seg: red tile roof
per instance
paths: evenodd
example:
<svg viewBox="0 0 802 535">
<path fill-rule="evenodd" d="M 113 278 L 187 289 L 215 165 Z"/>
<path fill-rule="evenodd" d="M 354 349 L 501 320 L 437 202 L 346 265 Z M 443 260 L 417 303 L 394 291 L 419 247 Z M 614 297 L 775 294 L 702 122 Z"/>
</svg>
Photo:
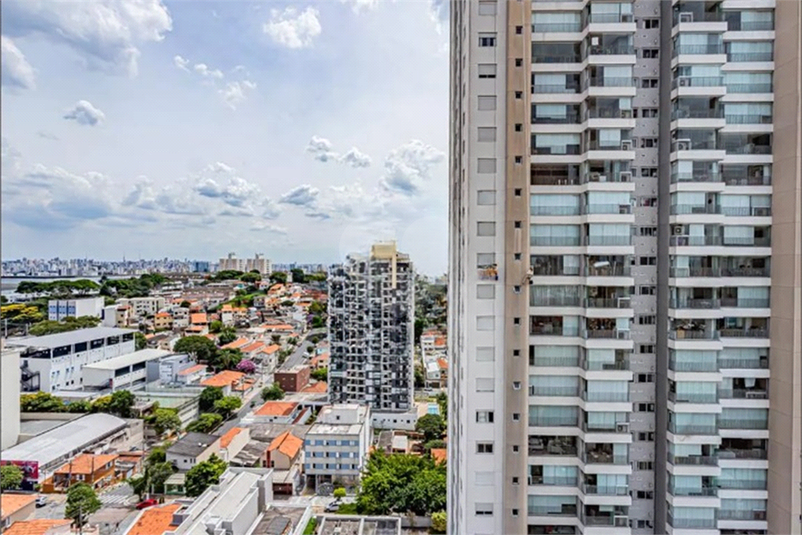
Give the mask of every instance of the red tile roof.
<svg viewBox="0 0 802 535">
<path fill-rule="evenodd" d="M 289 431 L 286 431 L 274 439 L 267 449 L 272 452 L 277 450 L 291 459 L 295 458 L 300 451 L 303 445 L 303 440 L 292 435 Z"/>
<path fill-rule="evenodd" d="M 154 507 L 145 509 L 135 523 L 128 532 L 127 535 L 161 535 L 166 531 L 171 531 L 172 522 L 174 513 L 181 507 L 180 504 L 168 504 L 160 507 Z"/>
<path fill-rule="evenodd" d="M 255 414 L 261 416 L 288 416 L 295 410 L 299 403 L 293 402 L 271 401 L 266 401 L 260 408 L 255 411 Z"/>
<path fill-rule="evenodd" d="M 208 378 L 201 382 L 201 386 L 223 387 L 231 385 L 236 382 L 239 383 L 246 374 L 230 370 L 226 370 Z"/>
<path fill-rule="evenodd" d="M 43 535 L 53 528 L 59 527 L 71 524 L 72 520 L 68 519 L 34 519 L 14 522 L 11 526 L 4 531 L 4 535 Z"/>
<path fill-rule="evenodd" d="M 220 444 L 222 448 L 227 448 L 230 444 L 234 437 L 238 435 L 239 433 L 243 431 L 243 428 L 238 427 L 234 427 L 224 434 L 221 438 L 221 442 Z"/>
<path fill-rule="evenodd" d="M 177 375 L 184 376 L 192 374 L 201 371 L 205 370 L 208 366 L 201 364 L 196 365 L 192 366 L 183 370 L 179 371 Z"/>
<path fill-rule="evenodd" d="M 36 495 L 24 494 L 18 494 L 2 493 L 0 496 L 0 516 L 5 517 L 9 516 L 15 513 L 34 502 L 36 499 Z"/>
</svg>

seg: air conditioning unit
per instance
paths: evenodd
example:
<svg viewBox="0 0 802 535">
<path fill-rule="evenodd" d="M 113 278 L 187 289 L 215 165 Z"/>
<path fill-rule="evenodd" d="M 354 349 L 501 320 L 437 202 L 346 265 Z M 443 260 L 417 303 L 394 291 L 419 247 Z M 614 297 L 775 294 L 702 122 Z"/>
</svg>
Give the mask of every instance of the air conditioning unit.
<svg viewBox="0 0 802 535">
<path fill-rule="evenodd" d="M 607 176 L 605 175 L 599 174 L 597 178 L 597 181 L 600 182 L 607 182 Z"/>
<path fill-rule="evenodd" d="M 682 235 L 683 231 L 683 226 L 679 225 L 673 227 L 673 234 L 676 235 Z"/>
<path fill-rule="evenodd" d="M 597 172 L 594 172 L 590 173 L 590 181 L 593 182 L 599 182 L 601 177 L 601 174 Z"/>
<path fill-rule="evenodd" d="M 678 82 L 680 87 L 684 87 L 689 86 L 691 85 L 691 81 L 689 77 L 681 76 L 683 77 L 679 77 Z"/>
<path fill-rule="evenodd" d="M 633 145 L 631 140 L 622 140 L 621 145 L 621 149 L 624 150 L 633 150 Z"/>
<path fill-rule="evenodd" d="M 692 12 L 683 12 L 679 13 L 679 22 L 682 23 L 688 23 L 693 22 L 694 17 Z"/>
<path fill-rule="evenodd" d="M 629 423 L 627 422 L 624 422 L 620 423 L 616 423 L 616 432 L 619 433 L 628 433 L 629 431 Z"/>
<path fill-rule="evenodd" d="M 691 148 L 692 144 L 690 139 L 678 139 L 676 142 L 676 146 L 677 150 L 691 150 Z"/>
</svg>

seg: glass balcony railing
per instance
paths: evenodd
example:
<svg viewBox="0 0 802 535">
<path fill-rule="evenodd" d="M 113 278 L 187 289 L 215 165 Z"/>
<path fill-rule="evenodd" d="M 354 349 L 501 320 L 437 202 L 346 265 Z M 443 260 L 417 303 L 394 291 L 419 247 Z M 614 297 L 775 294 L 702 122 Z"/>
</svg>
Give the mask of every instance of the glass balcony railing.
<svg viewBox="0 0 802 535">
<path fill-rule="evenodd" d="M 680 393 L 676 392 L 669 392 L 668 399 L 673 402 L 680 403 L 699 403 L 703 404 L 716 403 L 718 402 L 718 396 L 716 392 L 700 392 L 696 393 L 684 392 Z"/>
<path fill-rule="evenodd" d="M 563 295 L 538 295 L 530 297 L 530 306 L 535 307 L 540 307 L 544 306 L 551 307 L 577 307 L 581 306 L 581 299 L 579 296 Z"/>
<path fill-rule="evenodd" d="M 697 361 L 677 361 L 674 359 L 670 359 L 669 364 L 669 370 L 680 372 L 714 372 L 718 371 L 718 366 L 717 362 Z"/>
<path fill-rule="evenodd" d="M 720 336 L 728 338 L 769 338 L 769 333 L 767 329 L 759 328 L 746 329 L 732 328 L 726 328 L 724 329 L 720 329 Z"/>
<path fill-rule="evenodd" d="M 717 331 L 708 331 L 700 330 L 696 331 L 692 330 L 673 330 L 669 332 L 669 338 L 673 340 L 716 340 L 720 337 Z"/>
<path fill-rule="evenodd" d="M 530 365 L 541 367 L 579 367 L 579 357 L 553 357 L 535 356 L 534 358 L 530 358 Z"/>
<path fill-rule="evenodd" d="M 631 236 L 604 236 L 594 235 L 585 237 L 585 244 L 591 246 L 624 246 L 631 245 Z"/>
<path fill-rule="evenodd" d="M 725 479 L 717 479 L 718 487 L 723 490 L 766 490 L 766 480 L 747 480 Z"/>
<path fill-rule="evenodd" d="M 584 88 L 591 87 L 632 87 L 636 85 L 633 77 L 595 77 L 589 79 Z"/>
<path fill-rule="evenodd" d="M 595 24 L 606 24 L 628 22 L 633 22 L 633 15 L 630 13 L 591 13 L 588 17 L 588 23 Z"/>
<path fill-rule="evenodd" d="M 766 390 L 752 389 L 740 389 L 734 388 L 732 389 L 719 389 L 719 395 L 721 399 L 768 399 L 768 393 Z"/>
<path fill-rule="evenodd" d="M 577 517 L 577 509 L 576 505 L 570 505 L 572 506 L 564 505 L 562 508 L 553 506 L 545 506 L 529 505 L 527 509 L 528 516 L 548 516 L 571 517 Z"/>
<path fill-rule="evenodd" d="M 629 402 L 629 392 L 596 392 L 582 391 L 582 399 L 589 402 Z"/>
<path fill-rule="evenodd" d="M 599 55 L 634 55 L 635 51 L 634 46 L 628 45 L 600 46 L 595 45 L 588 48 L 588 56 Z"/>
<path fill-rule="evenodd" d="M 538 427 L 578 427 L 578 417 L 529 417 L 529 426 Z"/>
<path fill-rule="evenodd" d="M 719 172 L 711 171 L 705 171 L 703 172 L 673 172 L 671 175 L 671 183 L 694 182 L 719 182 L 723 179 Z"/>
<path fill-rule="evenodd" d="M 579 237 L 580 236 L 570 237 L 538 236 L 532 236 L 530 239 L 530 246 L 581 246 L 581 241 Z"/>
<path fill-rule="evenodd" d="M 574 337 L 579 336 L 579 329 L 575 327 L 566 327 L 558 325 L 550 325 L 534 325 L 530 327 L 530 335 L 537 336 L 565 336 Z"/>
<path fill-rule="evenodd" d="M 732 418 L 725 418 L 719 417 L 718 422 L 718 427 L 722 429 L 734 429 L 763 430 L 767 429 L 768 423 L 766 419 L 754 419 Z"/>
<path fill-rule="evenodd" d="M 768 358 L 753 359 L 733 358 L 719 358 L 718 363 L 718 367 L 722 369 L 764 369 L 768 368 Z"/>
<path fill-rule="evenodd" d="M 761 448 L 749 449 L 729 449 L 726 448 L 717 450 L 716 454 L 719 459 L 730 459 L 763 460 L 767 459 L 767 451 Z"/>
<path fill-rule="evenodd" d="M 768 308 L 770 305 L 769 298 L 727 298 L 723 298 L 719 301 L 722 307 L 742 308 Z"/>
<path fill-rule="evenodd" d="M 586 483 L 582 485 L 582 490 L 584 494 L 589 495 L 621 496 L 624 496 L 628 494 L 628 486 L 594 485 Z"/>
<path fill-rule="evenodd" d="M 742 268 L 725 268 L 721 268 L 721 277 L 770 277 L 770 272 L 769 268 L 753 268 L 755 267 L 748 268 L 744 267 Z"/>
<path fill-rule="evenodd" d="M 678 76 L 672 80 L 672 89 L 676 89 L 680 87 L 713 87 L 724 86 L 723 77 L 719 76 Z"/>
<path fill-rule="evenodd" d="M 536 22 L 532 24 L 532 33 L 577 33 L 582 31 L 582 24 L 579 20 L 575 22 L 549 23 Z"/>
<path fill-rule="evenodd" d="M 583 214 L 615 214 L 624 215 L 632 213 L 632 204 L 592 204 L 583 206 Z"/>
<path fill-rule="evenodd" d="M 684 529 L 714 529 L 717 525 L 717 521 L 713 518 L 674 518 L 669 512 L 668 517 L 668 522 L 673 528 Z"/>
<path fill-rule="evenodd" d="M 679 309 L 718 309 L 720 305 L 719 299 L 709 298 L 679 298 L 681 299 L 673 298 L 670 301 L 670 308 Z"/>
<path fill-rule="evenodd" d="M 722 109 L 690 109 L 684 108 L 682 109 L 676 109 L 672 111 L 671 118 L 672 120 L 685 119 L 719 119 L 724 118 L 724 113 Z"/>
<path fill-rule="evenodd" d="M 621 359 L 614 362 L 582 361 L 580 364 L 582 368 L 588 371 L 604 371 L 629 370 L 629 359 Z"/>
<path fill-rule="evenodd" d="M 573 185 L 580 185 L 580 176 L 562 175 L 540 175 L 532 174 L 530 177 L 530 185 L 535 186 Z"/>
<path fill-rule="evenodd" d="M 535 216 L 565 216 L 580 215 L 580 208 L 577 204 L 573 206 L 530 206 L 530 215 Z"/>
<path fill-rule="evenodd" d="M 587 464 L 602 464 L 625 465 L 629 464 L 629 459 L 628 455 L 617 455 L 604 451 L 589 451 L 582 454 L 582 461 Z"/>
<path fill-rule="evenodd" d="M 726 114 L 725 117 L 726 124 L 762 124 L 764 125 L 773 123 L 773 117 L 770 115 L 748 114 Z"/>
<path fill-rule="evenodd" d="M 614 329 L 597 329 L 595 330 L 586 330 L 582 332 L 583 339 L 630 339 L 630 332 Z"/>
<path fill-rule="evenodd" d="M 676 45 L 674 48 L 674 57 L 687 54 L 692 55 L 707 55 L 724 54 L 725 50 L 723 45 L 709 44 L 701 44 L 699 45 Z"/>
<path fill-rule="evenodd" d="M 564 115 L 556 116 L 537 116 L 533 112 L 531 119 L 532 124 L 578 124 L 581 122 L 579 113 L 575 112 L 569 112 Z"/>
<path fill-rule="evenodd" d="M 580 92 L 580 88 L 579 84 L 569 84 L 564 83 L 560 84 L 536 84 L 532 86 L 532 93 L 543 94 L 576 94 Z"/>
<path fill-rule="evenodd" d="M 577 486 L 578 480 L 577 476 L 571 477 L 552 477 L 536 476 L 530 475 L 528 478 L 528 484 L 531 485 L 560 486 L 568 486 L 573 487 Z"/>
<path fill-rule="evenodd" d="M 721 214 L 721 206 L 712 204 L 704 205 L 675 204 L 670 206 L 670 215 L 707 214 Z"/>
<path fill-rule="evenodd" d="M 721 213 L 728 216 L 745 217 L 767 217 L 772 215 L 771 207 L 750 207 L 722 207 Z"/>
<path fill-rule="evenodd" d="M 714 487 L 685 487 L 669 486 L 669 492 L 675 496 L 685 496 L 708 497 L 715 497 L 718 493 L 718 489 Z"/>
<path fill-rule="evenodd" d="M 629 119 L 633 117 L 633 113 L 632 110 L 613 108 L 591 108 L 586 111 L 585 119 Z"/>
<path fill-rule="evenodd" d="M 601 514 L 593 515 L 587 513 L 582 516 L 581 522 L 587 527 L 598 526 L 610 526 L 624 528 L 628 526 L 628 517 L 624 516 L 617 516 Z"/>
<path fill-rule="evenodd" d="M 629 296 L 620 296 L 622 297 L 604 298 L 586 298 L 584 301 L 584 308 L 614 308 L 621 309 L 632 308 L 631 299 Z"/>
<path fill-rule="evenodd" d="M 627 277 L 631 275 L 631 270 L 629 265 L 623 265 L 619 264 L 617 265 L 613 265 L 602 267 L 585 266 L 584 275 L 590 277 L 619 277 L 623 276 Z"/>
<path fill-rule="evenodd" d="M 563 397 L 579 397 L 579 386 L 529 386 L 529 396 Z"/>
<path fill-rule="evenodd" d="M 535 52 L 532 56 L 532 62 L 538 64 L 567 63 L 582 63 L 582 55 L 578 53 L 572 54 L 557 54 L 545 52 Z"/>
<path fill-rule="evenodd" d="M 743 52 L 737 53 L 731 52 L 727 54 L 727 62 L 769 62 L 773 61 L 773 52 Z"/>
<path fill-rule="evenodd" d="M 679 5 L 673 16 L 673 24 L 697 22 L 722 22 L 725 20 L 723 11 L 702 11 L 698 10 L 688 11 L 683 11 L 683 6 Z"/>
<path fill-rule="evenodd" d="M 766 174 L 762 174 L 751 175 L 736 173 L 730 173 L 726 172 L 722 174 L 725 184 L 742 186 L 751 185 L 759 186 L 766 185 L 771 185 L 772 181 L 770 175 Z"/>
<path fill-rule="evenodd" d="M 693 466 L 714 466 L 718 465 L 718 458 L 714 456 L 676 456 L 669 452 L 667 456 L 669 463 L 676 465 Z"/>
<path fill-rule="evenodd" d="M 670 277 L 680 278 L 687 277 L 721 277 L 721 271 L 719 268 L 705 267 L 692 267 L 682 268 L 672 267 L 670 270 Z"/>
<path fill-rule="evenodd" d="M 766 520 L 766 511 L 762 510 L 751 510 L 747 509 L 743 510 L 719 509 L 718 514 L 718 518 L 721 520 L 755 521 L 762 521 Z"/>
<path fill-rule="evenodd" d="M 714 425 L 710 425 L 698 424 L 694 425 L 686 424 L 678 424 L 675 422 L 670 422 L 669 429 L 673 434 L 692 435 L 718 435 L 718 428 Z"/>
<path fill-rule="evenodd" d="M 565 145 L 546 147 L 532 147 L 531 151 L 533 155 L 579 155 L 582 151 L 580 145 Z"/>
<path fill-rule="evenodd" d="M 770 81 L 766 83 L 729 83 L 726 85 L 728 93 L 733 94 L 756 93 L 771 93 L 773 90 L 773 85 Z"/>
<path fill-rule="evenodd" d="M 752 144 L 740 145 L 723 143 L 717 150 L 725 150 L 727 154 L 740 154 L 745 155 L 749 154 L 764 155 L 768 155 L 772 153 L 772 149 L 771 145 L 760 145 Z"/>
</svg>

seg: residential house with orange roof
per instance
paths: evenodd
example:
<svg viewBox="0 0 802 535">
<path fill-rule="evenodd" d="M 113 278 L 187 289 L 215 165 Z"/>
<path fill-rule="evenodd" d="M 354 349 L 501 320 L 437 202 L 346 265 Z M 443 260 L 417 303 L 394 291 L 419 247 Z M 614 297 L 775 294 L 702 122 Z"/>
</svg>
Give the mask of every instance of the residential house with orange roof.
<svg viewBox="0 0 802 535">
<path fill-rule="evenodd" d="M 3 492 L 0 496 L 0 527 L 4 529 L 13 523 L 29 518 L 35 511 L 35 507 L 36 495 L 26 494 L 18 494 Z"/>
<path fill-rule="evenodd" d="M 313 369 L 326 368 L 328 367 L 330 358 L 330 352 L 324 352 L 316 355 L 310 359 L 310 364 Z"/>
<path fill-rule="evenodd" d="M 255 360 L 256 356 L 265 346 L 264 342 L 260 341 L 255 341 L 240 348 L 244 358 Z"/>
<path fill-rule="evenodd" d="M 248 345 L 253 342 L 249 338 L 241 337 L 223 346 L 222 345 L 222 349 L 240 349 Z"/>
<path fill-rule="evenodd" d="M 252 359 L 261 364 L 264 371 L 269 372 L 273 372 L 278 366 L 278 357 L 280 349 L 280 345 L 273 344 L 269 345 L 264 345 L 254 353 Z"/>
<path fill-rule="evenodd" d="M 186 332 L 198 335 L 204 335 L 208 333 L 208 327 L 209 321 L 206 313 L 191 313 L 189 316 L 189 325 L 186 329 Z"/>
<path fill-rule="evenodd" d="M 316 393 L 325 394 L 328 390 L 328 385 L 326 381 L 318 381 L 314 383 L 307 386 L 301 390 L 301 393 Z"/>
<path fill-rule="evenodd" d="M 280 401 L 267 401 L 250 415 L 248 419 L 255 423 L 261 424 L 266 423 L 273 423 L 290 424 L 303 419 L 302 417 L 309 414 L 309 409 L 303 410 L 300 404 L 296 402 Z"/>
<path fill-rule="evenodd" d="M 221 436 L 220 442 L 221 456 L 224 461 L 229 462 L 247 445 L 250 440 L 250 428 L 234 427 Z"/>
<path fill-rule="evenodd" d="M 83 453 L 56 469 L 51 478 L 46 479 L 42 485 L 42 491 L 47 492 L 58 492 L 65 491 L 72 485 L 79 482 L 85 483 L 96 489 L 105 487 L 117 481 L 117 472 L 116 463 L 119 456 L 115 454 L 96 455 L 87 453 Z"/>
<path fill-rule="evenodd" d="M 246 374 L 231 370 L 224 370 L 200 382 L 203 387 L 214 387 L 221 388 L 225 396 L 231 395 L 232 392 L 246 392 L 250 390 L 255 383 L 252 379 L 246 378 Z"/>
<path fill-rule="evenodd" d="M 302 466 L 301 462 L 303 447 L 303 440 L 293 435 L 288 431 L 286 431 L 273 440 L 268 447 L 266 466 L 274 468 L 273 490 L 274 494 L 283 495 L 293 495 L 296 488 L 302 488 Z"/>
<path fill-rule="evenodd" d="M 33 519 L 31 520 L 16 521 L 9 527 L 3 531 L 3 535 L 70 535 L 72 519 Z"/>
<path fill-rule="evenodd" d="M 153 322 L 154 328 L 157 331 L 165 330 L 169 330 L 173 328 L 174 321 L 171 313 L 164 311 L 155 314 Z"/>
<path fill-rule="evenodd" d="M 142 511 L 134 523 L 125 533 L 125 535 L 162 535 L 168 531 L 174 531 L 179 525 L 173 524 L 174 514 L 181 508 L 181 504 L 175 503 L 149 508 Z"/>
<path fill-rule="evenodd" d="M 193 384 L 200 381 L 206 373 L 207 369 L 207 366 L 203 364 L 195 364 L 176 373 L 176 382 L 184 384 Z"/>
</svg>

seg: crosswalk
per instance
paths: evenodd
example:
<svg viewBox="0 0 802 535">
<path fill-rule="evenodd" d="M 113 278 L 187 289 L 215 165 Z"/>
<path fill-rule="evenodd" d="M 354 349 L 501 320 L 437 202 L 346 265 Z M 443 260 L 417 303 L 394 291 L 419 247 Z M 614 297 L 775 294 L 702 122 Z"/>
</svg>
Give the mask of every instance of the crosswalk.
<svg viewBox="0 0 802 535">
<path fill-rule="evenodd" d="M 101 494 L 99 497 L 100 501 L 105 505 L 126 505 L 127 501 L 132 497 L 130 495 L 112 494 Z"/>
</svg>

